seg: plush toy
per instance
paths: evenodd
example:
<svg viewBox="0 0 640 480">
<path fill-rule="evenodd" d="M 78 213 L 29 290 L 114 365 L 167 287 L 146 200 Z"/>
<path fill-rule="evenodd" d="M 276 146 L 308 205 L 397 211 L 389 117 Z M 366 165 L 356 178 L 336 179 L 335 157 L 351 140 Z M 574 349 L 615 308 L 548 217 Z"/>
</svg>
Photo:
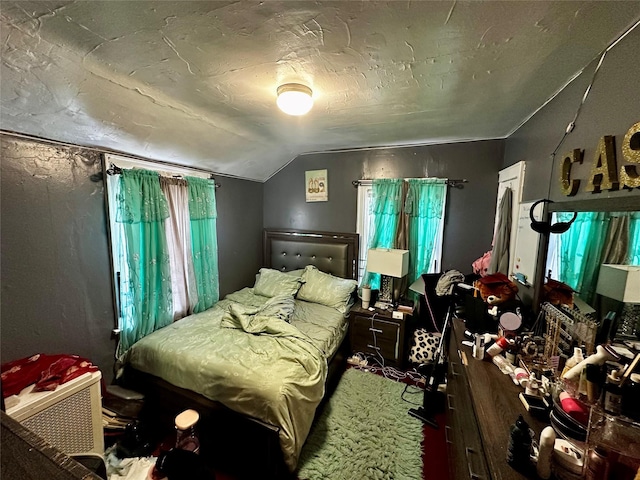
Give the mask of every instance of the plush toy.
<svg viewBox="0 0 640 480">
<path fill-rule="evenodd" d="M 498 317 L 498 311 L 508 309 L 514 302 L 518 289 L 517 285 L 513 282 L 505 275 L 501 273 L 495 273 L 482 277 L 476 281 L 474 286 L 476 287 L 482 299 L 489 307 L 488 313 L 495 317 Z"/>
<path fill-rule="evenodd" d="M 568 285 L 564 283 L 548 278 L 543 286 L 542 295 L 542 301 L 545 301 L 557 306 L 560 305 L 565 305 L 573 309 L 573 298 L 574 290 Z"/>
</svg>

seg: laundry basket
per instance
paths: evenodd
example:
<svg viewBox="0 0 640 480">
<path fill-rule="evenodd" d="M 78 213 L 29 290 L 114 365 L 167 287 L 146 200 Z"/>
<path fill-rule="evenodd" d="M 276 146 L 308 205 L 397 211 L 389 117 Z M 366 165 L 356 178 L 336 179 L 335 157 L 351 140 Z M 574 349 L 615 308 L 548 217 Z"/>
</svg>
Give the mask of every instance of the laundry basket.
<svg viewBox="0 0 640 480">
<path fill-rule="evenodd" d="M 19 396 L 20 400 L 18 404 L 7 409 L 7 414 L 62 452 L 70 455 L 92 453 L 104 455 L 104 444 L 100 385 L 101 373 L 98 371 L 85 374 L 57 387 L 55 391 L 45 392 L 32 392 L 33 385 L 22 391 Z"/>
</svg>

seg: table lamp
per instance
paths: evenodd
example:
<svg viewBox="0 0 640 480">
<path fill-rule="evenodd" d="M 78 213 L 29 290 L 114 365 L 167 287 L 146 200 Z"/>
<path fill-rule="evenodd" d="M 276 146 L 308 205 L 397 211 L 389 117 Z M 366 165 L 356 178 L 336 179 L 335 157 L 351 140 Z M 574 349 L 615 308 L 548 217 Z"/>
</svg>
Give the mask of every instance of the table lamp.
<svg viewBox="0 0 640 480">
<path fill-rule="evenodd" d="M 391 305 L 397 301 L 400 293 L 393 290 L 393 278 L 401 278 L 408 274 L 409 266 L 409 250 L 376 248 L 368 250 L 367 263 L 367 271 L 373 273 L 377 273 L 381 275 L 381 284 L 379 302 Z"/>
<path fill-rule="evenodd" d="M 603 264 L 600 268 L 596 291 L 600 295 L 616 300 L 625 304 L 635 304 L 633 307 L 629 306 L 629 311 L 625 318 L 621 327 L 622 333 L 629 335 L 633 334 L 640 319 L 638 316 L 638 309 L 640 302 L 640 266 L 609 264 Z"/>
</svg>

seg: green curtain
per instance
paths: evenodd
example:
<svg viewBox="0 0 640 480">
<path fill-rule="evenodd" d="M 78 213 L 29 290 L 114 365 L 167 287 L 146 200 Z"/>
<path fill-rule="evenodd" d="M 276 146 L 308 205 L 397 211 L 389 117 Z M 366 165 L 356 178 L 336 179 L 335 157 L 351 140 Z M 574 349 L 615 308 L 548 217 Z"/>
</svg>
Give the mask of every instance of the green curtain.
<svg viewBox="0 0 640 480">
<path fill-rule="evenodd" d="M 591 304 L 594 298 L 601 256 L 611 216 L 606 212 L 579 212 L 575 220 L 567 232 L 560 235 L 560 254 L 559 279 L 573 288 L 585 302 Z M 573 216 L 573 212 L 557 212 L 557 219 L 561 222 L 569 222 Z"/>
<path fill-rule="evenodd" d="M 408 179 L 409 186 L 405 203 L 405 212 L 409 218 L 408 229 L 408 249 L 410 253 L 410 263 L 408 276 L 409 284 L 413 283 L 421 274 L 427 272 L 433 259 L 434 250 L 440 229 L 441 223 L 445 213 L 445 205 L 447 188 L 446 179 L 423 178 L 421 179 Z"/>
<path fill-rule="evenodd" d="M 120 193 L 117 200 L 117 208 L 116 221 L 123 224 L 126 241 L 126 255 L 129 277 L 121 281 L 120 301 L 123 315 L 117 355 L 120 359 L 135 342 L 156 330 L 171 323 L 173 316 L 169 257 L 164 227 L 164 223 L 169 214 L 166 199 L 160 188 L 158 173 L 145 170 L 123 169 L 120 178 Z"/>
<path fill-rule="evenodd" d="M 216 221 L 217 215 L 215 193 L 215 184 L 211 181 L 206 179 L 193 177 L 186 177 L 188 184 L 190 221 L 191 229 L 193 263 L 198 297 L 198 301 L 193 309 L 194 313 L 202 312 L 215 304 L 219 299 L 218 255 Z"/>
<path fill-rule="evenodd" d="M 627 258 L 627 264 L 632 265 L 640 265 L 640 212 L 632 212 L 630 215 L 630 237 L 629 248 Z"/>
<path fill-rule="evenodd" d="M 370 234 L 369 243 L 369 248 L 394 248 L 394 238 L 400 215 L 403 198 L 402 191 L 403 179 L 376 179 L 372 181 L 372 199 L 370 209 L 370 223 L 369 230 Z M 372 289 L 380 289 L 380 274 L 365 271 L 361 285 L 370 285 Z"/>
</svg>

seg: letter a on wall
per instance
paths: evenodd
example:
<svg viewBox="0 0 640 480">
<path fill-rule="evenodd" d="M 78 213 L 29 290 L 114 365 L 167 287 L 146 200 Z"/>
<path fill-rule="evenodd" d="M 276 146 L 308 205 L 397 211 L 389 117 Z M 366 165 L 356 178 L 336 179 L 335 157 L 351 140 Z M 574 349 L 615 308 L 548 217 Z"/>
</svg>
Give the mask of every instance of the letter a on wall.
<svg viewBox="0 0 640 480">
<path fill-rule="evenodd" d="M 599 141 L 588 182 L 584 191 L 598 193 L 604 190 L 618 190 L 617 168 L 615 156 L 615 137 L 607 135 L 602 137 Z"/>
</svg>

